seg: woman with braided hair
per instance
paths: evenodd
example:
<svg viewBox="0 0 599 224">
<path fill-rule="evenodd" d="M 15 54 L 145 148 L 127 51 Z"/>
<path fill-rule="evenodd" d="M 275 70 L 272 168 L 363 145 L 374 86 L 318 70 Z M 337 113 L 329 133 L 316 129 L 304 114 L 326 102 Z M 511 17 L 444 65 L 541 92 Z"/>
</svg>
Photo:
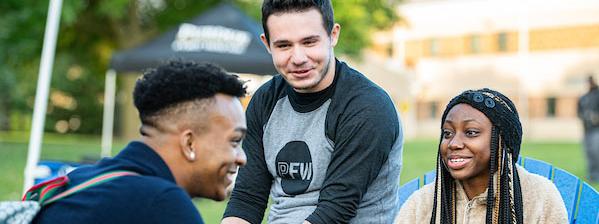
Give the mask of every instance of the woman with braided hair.
<svg viewBox="0 0 599 224">
<path fill-rule="evenodd" d="M 522 129 L 518 114 L 512 101 L 499 92 L 487 88 L 478 90 L 468 90 L 453 98 L 447 106 L 442 116 L 440 141 L 437 159 L 437 177 L 434 183 L 429 184 L 414 192 L 402 207 L 396 219 L 396 223 L 440 223 L 444 224 L 455 223 L 517 224 L 524 223 L 568 223 L 566 210 L 560 195 L 555 186 L 546 178 L 528 172 L 516 164 L 520 149 L 522 137 Z"/>
</svg>

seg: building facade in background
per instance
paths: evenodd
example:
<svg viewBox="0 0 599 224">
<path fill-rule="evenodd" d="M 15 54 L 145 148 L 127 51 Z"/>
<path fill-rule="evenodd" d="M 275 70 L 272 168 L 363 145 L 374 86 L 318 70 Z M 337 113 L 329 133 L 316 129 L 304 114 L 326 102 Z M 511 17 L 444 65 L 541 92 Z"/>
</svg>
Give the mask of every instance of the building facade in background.
<svg viewBox="0 0 599 224">
<path fill-rule="evenodd" d="M 576 105 L 578 97 L 586 91 L 585 78 L 591 73 L 599 80 L 599 1 L 595 0 L 519 0 L 405 0 L 397 7 L 401 20 L 393 29 L 372 33 L 372 47 L 365 50 L 361 60 L 341 57 L 388 92 L 402 118 L 405 138 L 439 138 L 440 117 L 445 106 L 452 97 L 465 90 L 487 87 L 499 90 L 515 102 L 523 121 L 525 138 L 539 140 L 581 140 L 582 126 L 576 116 Z M 117 99 L 122 107 L 120 137 L 133 136 L 137 134 L 139 126 L 133 108 L 125 108 L 132 104 L 129 97 L 136 76 L 120 78 L 123 86 Z M 241 76 L 248 81 L 250 92 L 271 77 Z M 342 28 L 352 24 L 341 24 Z"/>
<path fill-rule="evenodd" d="M 533 139 L 580 139 L 582 128 L 576 117 L 577 98 L 586 91 L 585 79 L 590 73 L 599 78 L 599 1 L 587 0 L 557 1 L 528 0 L 522 1 L 506 0 L 413 0 L 404 2 L 397 10 L 404 20 L 391 31 L 381 33 L 373 48 L 380 55 L 388 55 L 387 64 L 411 82 L 407 87 L 411 98 L 408 102 L 412 115 L 406 117 L 413 120 L 406 129 L 413 129 L 412 137 L 438 137 L 440 117 L 444 107 L 451 97 L 467 89 L 489 87 L 505 93 L 516 103 L 522 117 L 526 138 Z"/>
</svg>

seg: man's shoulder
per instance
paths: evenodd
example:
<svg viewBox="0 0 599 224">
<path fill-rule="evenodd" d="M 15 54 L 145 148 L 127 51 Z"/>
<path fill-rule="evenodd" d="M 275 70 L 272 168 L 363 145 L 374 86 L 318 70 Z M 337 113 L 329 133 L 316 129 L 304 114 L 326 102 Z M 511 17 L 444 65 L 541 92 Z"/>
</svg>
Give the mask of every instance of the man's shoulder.
<svg viewBox="0 0 599 224">
<path fill-rule="evenodd" d="M 332 131 L 345 125 L 361 125 L 366 123 L 377 128 L 370 130 L 373 134 L 390 133 L 400 134 L 401 127 L 398 113 L 393 102 L 388 94 L 381 88 L 373 83 L 360 73 L 346 65 L 342 65 L 339 80 L 335 88 L 335 92 L 331 98 L 331 102 L 327 121 L 330 122 L 327 130 Z"/>
<path fill-rule="evenodd" d="M 114 181 L 113 186 L 107 185 L 103 189 L 99 187 L 97 192 L 92 193 L 97 196 L 107 191 L 112 191 L 113 193 L 107 193 L 106 198 L 106 205 L 112 205 L 116 207 L 121 207 L 118 203 L 130 203 L 130 205 L 123 205 L 122 207 L 125 208 L 133 206 L 137 207 L 138 211 L 146 213 L 161 212 L 169 207 L 193 207 L 191 199 L 183 189 L 174 183 L 158 177 L 150 176 L 127 176 Z M 126 198 L 126 200 L 121 199 Z"/>
<path fill-rule="evenodd" d="M 389 97 L 386 91 L 366 77 L 363 73 L 353 68 L 345 62 L 340 62 L 338 69 L 340 69 L 339 73 L 340 75 L 337 88 L 341 90 L 336 92 L 343 93 L 353 95 L 362 98 L 366 100 L 371 100 L 380 99 L 381 97 L 389 99 Z"/>
<path fill-rule="evenodd" d="M 578 102 L 579 106 L 583 108 L 584 109 L 588 109 L 595 108 L 599 109 L 599 90 L 594 90 L 589 92 L 588 92 L 580 97 Z"/>
<path fill-rule="evenodd" d="M 171 190 L 183 190 L 173 182 L 156 176 L 146 175 L 135 170 L 130 170 L 134 172 L 140 173 L 140 175 L 134 175 L 122 176 L 112 180 L 95 185 L 73 195 L 73 197 L 84 197 L 93 196 L 95 194 L 104 195 L 104 197 L 92 198 L 99 201 L 105 199 L 109 201 L 111 200 L 106 198 L 115 198 L 123 196 L 130 197 L 136 197 L 140 200 L 144 200 L 149 197 L 155 196 Z M 86 167 L 81 170 L 77 169 L 72 172 L 69 177 L 74 185 L 80 184 L 95 177 L 112 170 L 113 169 L 104 167 L 100 168 L 91 166 L 93 167 Z M 127 169 L 117 169 L 120 170 L 129 170 Z"/>
<path fill-rule="evenodd" d="M 122 177 L 123 184 L 126 185 L 131 185 L 144 184 L 142 188 L 155 189 L 169 189 L 175 187 L 175 188 L 179 188 L 177 184 L 172 182 L 156 176 L 146 175 L 140 175 L 138 176 L 132 176 Z M 141 187 L 137 187 L 139 191 L 144 189 L 139 189 Z"/>
<path fill-rule="evenodd" d="M 340 75 L 333 98 L 333 103 L 347 105 L 342 107 L 346 110 L 369 111 L 390 112 L 395 110 L 391 99 L 387 92 L 371 81 L 366 76 L 341 61 L 339 68 Z"/>
<path fill-rule="evenodd" d="M 93 222 L 98 223 L 143 222 L 148 219 L 152 214 L 159 213 L 166 208 L 159 206 L 161 203 L 155 203 L 156 198 L 170 198 L 178 203 L 184 202 L 181 197 L 170 197 L 172 191 L 179 192 L 183 190 L 165 180 L 159 178 L 146 176 L 125 176 L 90 187 L 74 194 L 70 196 L 57 201 L 41 210 L 37 217 L 36 223 L 55 223 L 55 221 L 68 219 L 76 223 L 86 223 Z M 107 220 L 98 220 L 98 217 L 103 217 Z"/>
<path fill-rule="evenodd" d="M 89 192 L 83 195 L 83 197 L 104 195 L 103 197 L 96 199 L 108 205 L 121 200 L 118 198 L 129 198 L 131 204 L 148 204 L 153 203 L 156 199 L 164 196 L 165 195 L 175 195 L 178 197 L 172 197 L 173 200 L 181 200 L 185 194 L 184 190 L 175 184 L 173 183 L 157 177 L 147 176 L 126 176 L 110 182 L 106 183 L 87 189 Z"/>
<path fill-rule="evenodd" d="M 590 98 L 594 99 L 595 101 L 599 100 L 599 89 L 596 89 L 592 91 L 588 94 Z"/>
<path fill-rule="evenodd" d="M 590 91 L 589 91 L 582 95 L 580 98 L 590 98 L 599 97 L 599 89 L 595 89 Z"/>
<path fill-rule="evenodd" d="M 77 185 L 96 177 L 115 171 L 129 171 L 137 174 L 135 175 L 127 175 L 116 178 L 87 189 L 85 190 L 90 190 L 108 188 L 121 191 L 129 191 L 132 193 L 136 193 L 140 192 L 147 193 L 151 191 L 156 191 L 173 188 L 180 188 L 172 181 L 158 176 L 148 169 L 141 167 L 117 156 L 110 161 L 102 161 L 99 163 L 94 165 L 78 168 L 67 175 L 71 180 L 73 185 Z"/>
</svg>

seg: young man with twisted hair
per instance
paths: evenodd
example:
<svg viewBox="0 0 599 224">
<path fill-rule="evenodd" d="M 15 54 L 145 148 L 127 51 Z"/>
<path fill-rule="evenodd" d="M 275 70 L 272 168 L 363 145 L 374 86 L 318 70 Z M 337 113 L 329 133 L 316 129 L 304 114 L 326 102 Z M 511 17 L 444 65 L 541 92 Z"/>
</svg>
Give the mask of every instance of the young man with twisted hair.
<svg viewBox="0 0 599 224">
<path fill-rule="evenodd" d="M 240 169 L 232 195 L 227 207 L 222 223 L 261 223 L 270 196 L 273 202 L 268 215 L 268 222 L 285 224 L 294 223 L 391 223 L 398 208 L 397 194 L 403 141 L 400 121 L 391 99 L 383 90 L 357 71 L 335 58 L 333 50 L 340 34 L 340 25 L 334 23 L 332 6 L 330 0 L 265 0 L 262 6 L 262 21 L 264 32 L 261 39 L 271 54 L 275 67 L 280 74 L 262 86 L 254 95 L 246 112 L 248 119 L 248 137 L 242 145 L 248 157 L 248 165 Z"/>
<path fill-rule="evenodd" d="M 220 201 L 225 199 L 227 186 L 231 184 L 232 178 L 238 167 L 246 163 L 245 155 L 240 146 L 246 131 L 245 119 L 239 97 L 245 96 L 245 89 L 239 80 L 215 65 L 190 63 L 174 61 L 147 72 L 137 81 L 133 95 L 141 122 L 141 140 L 130 142 L 115 158 L 105 158 L 94 165 L 79 168 L 68 174 L 69 184 L 59 189 L 59 193 L 65 191 L 71 186 L 76 185 L 100 175 L 116 171 L 123 171 L 137 174 L 120 177 L 88 188 L 43 207 L 32 223 L 203 223 L 201 216 L 191 201 L 191 197 L 201 197 Z"/>
</svg>

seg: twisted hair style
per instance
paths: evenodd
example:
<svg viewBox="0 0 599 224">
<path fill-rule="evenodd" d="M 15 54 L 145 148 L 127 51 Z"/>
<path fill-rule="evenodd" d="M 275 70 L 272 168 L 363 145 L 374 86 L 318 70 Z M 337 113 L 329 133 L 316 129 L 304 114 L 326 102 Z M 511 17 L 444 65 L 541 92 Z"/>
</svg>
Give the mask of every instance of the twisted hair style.
<svg viewBox="0 0 599 224">
<path fill-rule="evenodd" d="M 513 190 L 513 198 L 514 210 L 516 221 L 515 223 L 523 223 L 523 211 L 522 196 L 521 191 L 520 180 L 518 172 L 515 172 L 516 168 L 516 163 L 512 163 L 513 177 L 512 175 L 513 180 L 512 184 Z"/>
<path fill-rule="evenodd" d="M 178 118 L 184 113 L 202 114 L 202 109 L 207 107 L 204 102 L 212 100 L 215 95 L 220 93 L 235 97 L 243 97 L 246 93 L 246 88 L 241 80 L 235 75 L 229 73 L 217 65 L 208 63 L 197 63 L 178 60 L 173 60 L 152 69 L 147 70 L 137 81 L 134 89 L 133 96 L 134 105 L 138 109 L 140 119 L 142 124 L 154 127 L 160 129 L 159 124 L 161 120 L 163 123 L 166 117 Z"/>
<path fill-rule="evenodd" d="M 456 223 L 456 190 L 455 188 L 456 184 L 448 170 L 444 168 L 441 156 L 438 153 L 437 158 L 437 166 L 436 170 L 438 175 L 435 179 L 435 192 L 433 206 L 433 211 L 430 223 L 432 224 L 436 223 L 437 216 L 440 218 L 441 223 Z M 441 147 L 441 143 L 439 143 L 439 147 Z M 437 213 L 438 210 L 440 214 Z"/>
<path fill-rule="evenodd" d="M 489 174 L 487 197 L 486 224 L 518 224 L 523 223 L 522 195 L 519 176 L 516 170 L 516 161 L 519 155 L 522 138 L 522 129 L 517 110 L 512 101 L 501 93 L 485 88 L 477 90 L 468 90 L 453 98 L 447 106 L 442 116 L 441 127 L 445 121 L 448 113 L 456 104 L 467 104 L 483 113 L 492 123 L 490 146 Z M 450 175 L 449 171 L 443 164 L 440 152 L 443 134 L 442 132 L 439 145 L 439 151 L 437 157 L 437 177 L 435 181 L 435 194 L 430 224 L 437 223 L 437 218 L 443 224 L 456 223 L 456 180 Z"/>
<path fill-rule="evenodd" d="M 496 188 L 494 184 L 494 177 L 490 175 L 488 182 L 487 205 L 495 205 L 493 206 L 487 206 L 486 223 L 494 223 L 495 217 L 498 217 L 493 211 L 497 211 L 495 203 L 495 190 Z M 497 149 L 499 145 L 498 133 L 497 126 L 492 127 L 490 146 L 491 151 L 490 155 L 489 168 L 489 173 L 494 174 L 497 169 Z"/>
<path fill-rule="evenodd" d="M 437 219 L 438 201 L 438 197 L 440 194 L 440 186 L 439 188 L 440 182 L 439 184 L 441 178 L 440 175 L 436 175 L 438 176 L 435 179 L 435 186 L 434 197 L 432 213 L 430 224 L 435 224 Z M 440 153 L 438 153 L 437 156 L 436 168 L 436 172 L 437 174 L 442 174 L 441 166 L 442 168 Z M 439 148 L 441 147 L 441 143 L 439 143 Z M 441 137 L 442 139 L 442 135 L 441 133 Z"/>
</svg>

